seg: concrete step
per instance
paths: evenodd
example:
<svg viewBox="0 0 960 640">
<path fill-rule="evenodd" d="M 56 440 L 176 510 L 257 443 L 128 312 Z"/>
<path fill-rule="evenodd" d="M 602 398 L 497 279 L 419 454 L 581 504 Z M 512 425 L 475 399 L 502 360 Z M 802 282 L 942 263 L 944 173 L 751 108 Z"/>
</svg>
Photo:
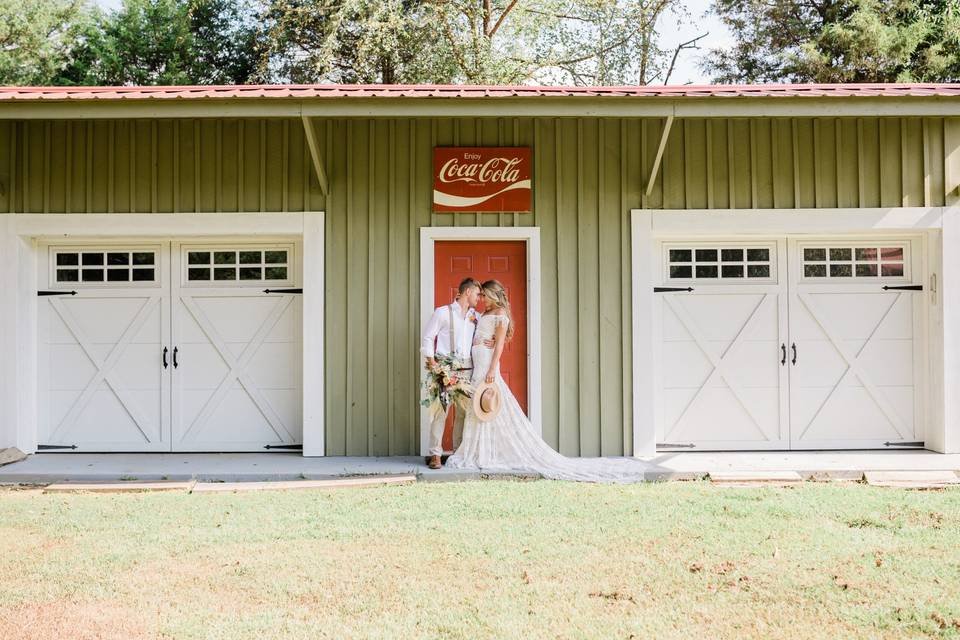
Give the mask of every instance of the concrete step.
<svg viewBox="0 0 960 640">
<path fill-rule="evenodd" d="M 728 485 L 730 484 L 737 485 L 770 484 L 782 485 L 803 482 L 803 478 L 796 471 L 780 471 L 724 470 L 709 472 L 709 478 L 712 483 Z"/>
<path fill-rule="evenodd" d="M 947 470 L 914 470 L 910 471 L 868 471 L 863 474 L 867 483 L 873 486 L 922 489 L 931 489 L 942 488 L 960 484 L 960 477 L 956 472 Z"/>
<path fill-rule="evenodd" d="M 44 493 L 76 493 L 80 492 L 101 493 L 125 493 L 173 491 L 189 492 L 195 483 L 191 481 L 184 482 L 176 481 L 144 482 L 130 481 L 132 482 L 93 482 L 85 483 L 63 482 L 51 484 L 44 488 Z"/>
<path fill-rule="evenodd" d="M 231 482 L 197 482 L 192 489 L 191 493 L 219 493 L 273 490 L 335 489 L 406 485 L 413 484 L 418 480 L 412 475 L 395 476 L 348 478 L 325 480 L 318 480 Z"/>
</svg>

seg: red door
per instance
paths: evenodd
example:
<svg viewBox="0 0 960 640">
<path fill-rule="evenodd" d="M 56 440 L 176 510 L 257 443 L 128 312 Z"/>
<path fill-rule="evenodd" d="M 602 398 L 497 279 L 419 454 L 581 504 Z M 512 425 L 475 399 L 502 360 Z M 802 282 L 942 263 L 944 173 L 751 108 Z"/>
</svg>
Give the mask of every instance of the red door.
<svg viewBox="0 0 960 640">
<path fill-rule="evenodd" d="M 509 297 L 514 325 L 514 336 L 506 343 L 500 364 L 501 374 L 523 410 L 527 412 L 527 400 L 526 245 L 525 241 L 436 241 L 435 246 L 435 307 L 450 304 L 456 296 L 459 284 L 465 277 L 472 277 L 481 282 L 494 278 L 502 283 Z M 448 419 L 443 441 L 444 450 L 452 450 L 452 415 Z"/>
</svg>

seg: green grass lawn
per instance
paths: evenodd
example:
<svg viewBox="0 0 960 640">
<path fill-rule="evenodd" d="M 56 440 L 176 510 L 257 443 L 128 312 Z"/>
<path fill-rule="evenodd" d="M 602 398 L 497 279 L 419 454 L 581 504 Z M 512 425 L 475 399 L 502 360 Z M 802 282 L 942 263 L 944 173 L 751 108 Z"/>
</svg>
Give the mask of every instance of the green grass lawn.
<svg viewBox="0 0 960 640">
<path fill-rule="evenodd" d="M 960 637 L 960 490 L 918 492 L 845 484 L 806 484 L 793 488 L 722 488 L 700 482 L 609 486 L 548 482 L 491 481 L 352 490 L 210 494 L 43 495 L 35 491 L 0 490 L 0 638 L 465 638 L 731 638 Z"/>
</svg>

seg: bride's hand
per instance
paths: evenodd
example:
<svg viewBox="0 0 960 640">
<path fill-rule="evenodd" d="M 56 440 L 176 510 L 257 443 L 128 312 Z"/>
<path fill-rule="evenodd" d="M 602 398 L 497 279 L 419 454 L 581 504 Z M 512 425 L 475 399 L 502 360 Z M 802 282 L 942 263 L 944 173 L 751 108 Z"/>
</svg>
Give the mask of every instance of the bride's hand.
<svg viewBox="0 0 960 640">
<path fill-rule="evenodd" d="M 485 378 L 485 382 L 488 383 L 493 383 L 495 378 L 494 373 L 489 371 L 488 371 Z"/>
</svg>

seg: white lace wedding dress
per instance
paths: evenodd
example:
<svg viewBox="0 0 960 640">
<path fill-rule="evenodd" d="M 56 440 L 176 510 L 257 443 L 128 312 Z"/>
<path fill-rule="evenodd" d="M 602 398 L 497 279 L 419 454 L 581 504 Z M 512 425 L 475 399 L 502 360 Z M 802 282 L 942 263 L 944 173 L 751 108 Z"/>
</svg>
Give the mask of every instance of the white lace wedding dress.
<svg viewBox="0 0 960 640">
<path fill-rule="evenodd" d="M 644 472 L 649 466 L 640 460 L 627 458 L 568 458 L 553 450 L 540 436 L 517 402 L 497 370 L 496 381 L 502 396 L 501 412 L 488 422 L 479 422 L 471 407 L 466 414 L 461 445 L 446 463 L 447 468 L 473 469 L 488 472 L 517 472 L 537 474 L 549 479 L 595 482 L 635 482 L 644 480 Z M 473 367 L 472 382 L 475 386 L 484 381 L 494 351 L 482 342 L 492 337 L 498 324 L 508 321 L 502 315 L 484 314 L 477 324 L 472 352 Z"/>
</svg>

